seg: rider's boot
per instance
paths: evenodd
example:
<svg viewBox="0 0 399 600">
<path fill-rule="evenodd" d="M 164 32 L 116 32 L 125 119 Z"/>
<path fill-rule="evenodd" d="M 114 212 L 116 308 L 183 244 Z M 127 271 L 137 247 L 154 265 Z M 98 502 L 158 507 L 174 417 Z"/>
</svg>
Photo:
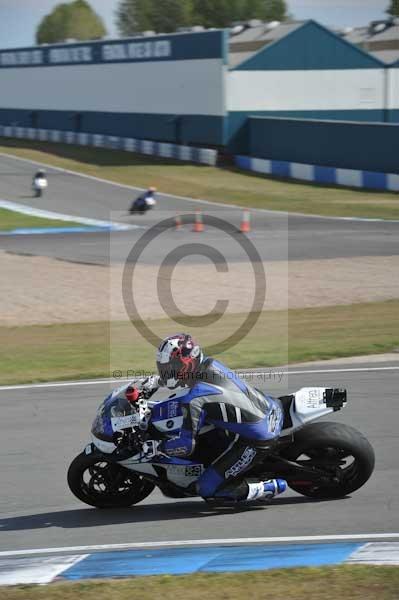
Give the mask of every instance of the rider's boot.
<svg viewBox="0 0 399 600">
<path fill-rule="evenodd" d="M 287 488 L 287 482 L 283 479 L 272 479 L 262 482 L 252 483 L 248 483 L 249 491 L 246 500 L 249 501 L 269 501 L 277 495 L 283 493 Z"/>
</svg>

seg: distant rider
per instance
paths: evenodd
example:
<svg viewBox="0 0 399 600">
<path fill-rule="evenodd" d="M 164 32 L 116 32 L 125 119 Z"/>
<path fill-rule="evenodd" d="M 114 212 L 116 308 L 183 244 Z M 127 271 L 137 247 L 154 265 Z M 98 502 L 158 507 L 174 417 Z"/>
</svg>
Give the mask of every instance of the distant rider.
<svg viewBox="0 0 399 600">
<path fill-rule="evenodd" d="M 151 209 L 156 205 L 156 201 L 154 197 L 156 192 L 157 191 L 155 187 L 150 187 L 147 191 L 134 200 L 132 204 L 129 212 L 132 214 L 136 212 L 143 214 L 147 211 Z"/>
<path fill-rule="evenodd" d="M 286 490 L 286 481 L 281 479 L 252 482 L 243 479 L 243 475 L 259 461 L 263 461 L 281 432 L 283 416 L 279 402 L 247 384 L 221 363 L 211 358 L 205 358 L 199 346 L 189 334 L 176 334 L 164 339 L 158 349 L 156 357 L 159 376 L 135 381 L 132 385 L 145 390 L 148 398 L 160 387 L 165 386 L 170 389 L 188 386 L 187 395 L 181 398 L 183 418 L 180 436 L 160 442 L 153 439 L 146 447 L 152 448 L 155 456 L 160 453 L 183 458 L 189 458 L 194 452 L 200 431 L 206 427 L 214 430 L 225 439 L 223 451 L 217 455 L 210 466 L 206 469 L 197 482 L 199 495 L 206 499 L 220 499 L 238 501 L 247 501 L 269 499 Z"/>
<path fill-rule="evenodd" d="M 35 192 L 35 196 L 38 197 L 42 195 L 42 193 L 43 189 L 47 187 L 47 179 L 46 174 L 44 170 L 40 169 L 35 174 L 33 178 L 32 185 L 33 191 Z"/>
</svg>

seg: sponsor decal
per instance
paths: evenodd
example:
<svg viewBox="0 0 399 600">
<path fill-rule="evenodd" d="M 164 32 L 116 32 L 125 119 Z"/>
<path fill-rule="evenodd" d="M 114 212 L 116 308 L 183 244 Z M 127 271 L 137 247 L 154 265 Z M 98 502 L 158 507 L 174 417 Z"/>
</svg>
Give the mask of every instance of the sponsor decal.
<svg viewBox="0 0 399 600">
<path fill-rule="evenodd" d="M 181 476 L 189 478 L 197 478 L 201 476 L 203 469 L 202 465 L 191 465 L 187 466 L 181 465 L 168 465 L 166 468 L 169 475 Z M 164 466 L 166 465 L 161 465 Z"/>
<path fill-rule="evenodd" d="M 178 416 L 178 411 L 179 403 L 175 401 L 172 401 L 168 403 L 167 408 L 168 419 L 172 419 L 177 416 Z"/>
<path fill-rule="evenodd" d="M 172 449 L 168 450 L 168 455 L 171 456 L 179 457 L 180 456 L 186 456 L 187 452 L 187 448 L 185 447 L 179 447 Z"/>
<path fill-rule="evenodd" d="M 270 433 L 274 433 L 276 430 L 281 420 L 281 410 L 278 408 L 273 408 L 271 412 L 268 417 L 268 428 Z"/>
<path fill-rule="evenodd" d="M 185 476 L 188 477 L 200 477 L 202 473 L 202 467 L 199 465 L 193 465 L 195 466 L 190 466 L 185 468 Z"/>
<path fill-rule="evenodd" d="M 112 427 L 114 431 L 119 431 L 139 424 L 140 420 L 138 414 L 133 414 L 127 416 L 115 417 L 111 418 Z"/>
<path fill-rule="evenodd" d="M 167 421 L 166 426 L 169 429 L 173 429 L 174 425 L 175 425 L 174 420 L 173 421 L 172 419 Z"/>
<path fill-rule="evenodd" d="M 308 390 L 308 397 L 306 400 L 306 404 L 307 408 L 311 409 L 315 409 L 317 408 L 324 403 L 324 395 L 325 391 L 324 388 L 317 388 L 313 389 Z"/>
<path fill-rule="evenodd" d="M 244 451 L 240 459 L 225 472 L 225 478 L 234 477 L 238 475 L 242 471 L 252 462 L 256 455 L 256 450 L 248 446 Z"/>
</svg>

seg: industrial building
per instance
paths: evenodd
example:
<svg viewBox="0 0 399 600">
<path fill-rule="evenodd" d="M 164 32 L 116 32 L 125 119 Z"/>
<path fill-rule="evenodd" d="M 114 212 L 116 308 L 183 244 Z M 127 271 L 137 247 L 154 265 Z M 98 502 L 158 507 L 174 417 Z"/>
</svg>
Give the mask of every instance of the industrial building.
<svg viewBox="0 0 399 600">
<path fill-rule="evenodd" d="M 301 160 L 300 146 L 307 146 L 306 140 L 315 140 L 316 121 L 349 122 L 365 123 L 364 129 L 329 125 L 327 129 L 334 140 L 334 152 L 329 156 L 314 145 L 304 153 L 329 164 L 337 159 L 339 144 L 349 147 L 353 153 L 375 140 L 392 144 L 396 137 L 396 125 L 373 125 L 399 122 L 399 60 L 390 65 L 378 53 L 388 52 L 399 27 L 395 21 L 369 29 L 334 32 L 313 21 L 300 22 L 296 21 L 265 23 L 253 21 L 227 30 L 184 32 L 171 35 L 147 35 L 136 38 L 38 47 L 34 48 L 0 51 L 0 125 L 13 127 L 112 136 L 188 146 L 219 148 L 229 153 L 264 157 L 270 150 L 270 119 L 277 119 L 273 125 L 273 148 L 279 148 L 279 159 Z M 307 121 L 301 129 L 302 140 L 290 134 L 291 129 L 282 119 Z M 342 137 L 350 134 L 356 143 L 345 144 Z M 349 169 L 352 159 L 347 155 L 343 160 Z M 379 165 L 383 170 L 385 158 Z"/>
</svg>

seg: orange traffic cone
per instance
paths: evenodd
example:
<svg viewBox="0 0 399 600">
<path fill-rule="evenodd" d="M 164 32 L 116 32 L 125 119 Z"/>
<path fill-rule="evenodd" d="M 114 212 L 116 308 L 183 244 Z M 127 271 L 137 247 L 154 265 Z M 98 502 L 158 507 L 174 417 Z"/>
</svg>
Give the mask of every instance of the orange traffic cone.
<svg viewBox="0 0 399 600">
<path fill-rule="evenodd" d="M 243 212 L 242 218 L 240 226 L 240 232 L 243 233 L 248 233 L 251 231 L 250 218 L 250 214 L 249 210 L 245 209 Z"/>
<path fill-rule="evenodd" d="M 192 231 L 195 232 L 202 232 L 204 231 L 204 227 L 202 219 L 202 214 L 200 210 L 196 210 L 195 216 L 195 220 L 194 225 Z"/>
<path fill-rule="evenodd" d="M 181 230 L 182 226 L 182 219 L 180 215 L 176 215 L 175 220 L 175 230 Z"/>
</svg>

